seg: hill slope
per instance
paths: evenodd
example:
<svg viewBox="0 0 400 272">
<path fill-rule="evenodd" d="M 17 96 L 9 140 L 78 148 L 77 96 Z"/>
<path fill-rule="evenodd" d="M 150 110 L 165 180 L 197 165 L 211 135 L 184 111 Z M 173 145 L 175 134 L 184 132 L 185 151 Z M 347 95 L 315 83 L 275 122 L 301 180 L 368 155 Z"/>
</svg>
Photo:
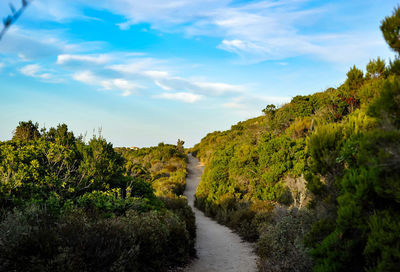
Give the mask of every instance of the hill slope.
<svg viewBox="0 0 400 272">
<path fill-rule="evenodd" d="M 196 195 L 196 205 L 208 214 L 237 231 L 246 239 L 257 241 L 261 271 L 364 271 L 395 271 L 400 265 L 400 130 L 400 61 L 398 57 L 387 65 L 380 58 L 370 61 L 366 68 L 367 74 L 353 66 L 347 74 L 347 79 L 340 87 L 311 95 L 294 97 L 291 102 L 279 108 L 269 104 L 263 111 L 264 115 L 236 124 L 226 131 L 210 133 L 190 151 L 206 165 Z M 400 12 L 397 8 L 393 17 L 400 18 Z"/>
</svg>

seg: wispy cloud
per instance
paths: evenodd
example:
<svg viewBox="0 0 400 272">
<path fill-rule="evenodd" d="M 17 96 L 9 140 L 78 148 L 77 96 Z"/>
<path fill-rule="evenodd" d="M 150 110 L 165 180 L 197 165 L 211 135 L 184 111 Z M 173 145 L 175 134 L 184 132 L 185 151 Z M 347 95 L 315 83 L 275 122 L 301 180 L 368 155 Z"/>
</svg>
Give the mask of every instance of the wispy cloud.
<svg viewBox="0 0 400 272">
<path fill-rule="evenodd" d="M 62 23 L 69 21 L 73 19 L 90 20 L 100 20 L 100 19 L 93 17 L 85 15 L 82 7 L 88 2 L 84 0 L 65 1 L 61 0 L 41 0 L 39 1 L 32 1 L 31 7 L 27 11 L 29 16 L 42 21 L 53 21 L 57 22 Z"/>
<path fill-rule="evenodd" d="M 104 8 L 125 17 L 126 21 L 119 24 L 121 30 L 129 29 L 130 25 L 144 22 L 151 24 L 152 28 L 167 32 L 180 32 L 190 36 L 208 36 L 219 37 L 221 41 L 218 48 L 238 55 L 245 63 L 255 63 L 270 60 L 280 60 L 300 56 L 307 56 L 335 63 L 353 63 L 370 56 L 372 52 L 382 51 L 385 46 L 381 36 L 374 40 L 364 38 L 372 35 L 363 31 L 355 32 L 334 32 L 329 35 L 302 31 L 302 26 L 317 26 L 321 19 L 328 17 L 333 4 L 321 3 L 317 5 L 308 5 L 312 0 L 263 0 L 237 3 L 229 0 L 183 0 L 171 1 L 157 0 L 141 1 L 113 0 L 111 1 L 95 1 L 91 5 Z M 342 54 L 332 54 L 333 50 Z"/>
<path fill-rule="evenodd" d="M 99 80 L 92 72 L 88 71 L 84 71 L 76 73 L 73 75 L 73 79 L 81 82 L 87 84 L 92 85 L 96 85 L 100 82 Z"/>
<path fill-rule="evenodd" d="M 94 5 L 113 11 L 115 13 L 123 15 L 127 20 L 118 25 L 123 29 L 128 29 L 130 25 L 136 24 L 142 22 L 147 22 L 152 24 L 152 27 L 165 31 L 173 32 L 176 25 L 197 21 L 207 15 L 211 10 L 215 10 L 226 6 L 232 1 L 228 0 L 175 0 L 171 1 L 159 0 L 137 1 L 123 0 L 118 0 L 108 1 L 102 0 L 96 2 Z"/>
<path fill-rule="evenodd" d="M 29 61 L 47 58 L 65 54 L 73 54 L 98 50 L 99 48 L 104 47 L 105 42 L 95 41 L 90 41 L 72 42 L 66 39 L 62 30 L 41 30 L 29 28 L 21 28 L 17 26 L 13 26 L 7 33 L 0 44 L 0 52 L 5 55 L 12 56 L 16 56 L 21 61 Z"/>
<path fill-rule="evenodd" d="M 87 62 L 95 64 L 103 64 L 109 61 L 110 57 L 106 55 L 79 55 L 65 54 L 61 54 L 57 56 L 57 64 L 64 64 L 72 62 Z"/>
<path fill-rule="evenodd" d="M 142 57 L 136 57 L 130 58 L 121 54 L 114 54 L 113 59 L 105 53 L 100 59 L 106 63 L 99 66 L 97 65 L 95 69 L 97 73 L 88 70 L 84 70 L 77 72 L 73 75 L 73 79 L 92 86 L 99 86 L 105 90 L 112 90 L 116 89 L 123 90 L 125 94 L 130 94 L 134 90 L 139 89 L 139 81 L 146 85 L 152 85 L 159 88 L 162 93 L 151 97 L 177 100 L 192 103 L 199 101 L 206 96 L 229 96 L 241 94 L 247 89 L 243 86 L 219 82 L 199 81 L 189 79 L 177 76 L 166 70 L 156 70 L 161 66 L 168 67 L 168 61 Z M 83 63 L 92 62 L 95 64 L 99 62 L 99 58 L 85 55 L 78 55 L 68 56 L 62 55 L 58 57 L 58 64 L 66 64 L 70 60 Z M 85 67 L 82 65 L 78 65 L 73 69 L 80 69 L 76 67 Z M 169 93 L 163 93 L 168 90 Z"/>
<path fill-rule="evenodd" d="M 166 91 L 175 91 L 184 90 L 193 93 L 197 93 L 202 95 L 215 96 L 220 96 L 230 94 L 235 94 L 242 93 L 247 89 L 243 86 L 217 82 L 197 81 L 173 75 L 168 71 L 153 70 L 152 64 L 162 62 L 160 61 L 149 61 L 148 59 L 143 61 L 139 59 L 127 64 L 113 65 L 109 67 L 111 69 L 129 76 L 129 75 L 146 79 L 152 81 L 157 86 Z"/>
<path fill-rule="evenodd" d="M 164 93 L 157 95 L 152 96 L 155 98 L 159 98 L 164 99 L 181 101 L 187 103 L 193 103 L 198 101 L 204 98 L 204 96 L 196 94 L 184 92 L 180 92 L 176 93 Z"/>
<path fill-rule="evenodd" d="M 47 72 L 45 72 L 43 68 L 38 64 L 31 64 L 23 67 L 20 70 L 21 73 L 27 76 L 38 78 L 46 80 L 49 80 L 53 78 L 53 75 Z"/>
<path fill-rule="evenodd" d="M 300 56 L 307 56 L 334 63 L 355 63 L 385 49 L 383 39 L 375 34 L 360 30 L 349 32 L 345 30 L 322 34 L 315 31 L 303 31 L 302 26 L 318 26 L 322 20 L 327 20 L 332 14 L 335 4 L 305 0 L 260 0 L 246 2 L 227 0 L 175 0 L 171 1 L 159 0 L 138 1 L 126 0 L 109 0 L 89 1 L 79 0 L 67 2 L 60 0 L 45 0 L 43 1 L 34 1 L 27 16 L 60 22 L 74 18 L 88 19 L 84 12 L 85 8 L 103 9 L 122 16 L 121 21 L 118 25 L 122 30 L 126 30 L 132 25 L 140 23 L 149 23 L 151 28 L 166 32 L 179 32 L 189 36 L 210 36 L 219 38 L 220 42 L 216 48 L 238 55 L 244 63 L 255 63 L 270 60 L 280 60 Z M 28 42 L 34 49 L 44 45 L 48 49 L 39 51 L 43 53 L 61 49 L 60 41 L 44 41 Z M 21 44 L 20 37 L 13 37 L 19 41 L 13 40 L 5 49 L 10 51 L 16 43 Z M 4 51 L 4 46 L 0 44 L 0 51 Z M 333 55 L 332 52 L 341 52 Z M 371 36 L 375 38 L 364 39 Z M 55 42 L 59 45 L 54 47 Z"/>
<path fill-rule="evenodd" d="M 89 85 L 101 87 L 101 90 L 120 91 L 122 96 L 128 96 L 138 90 L 142 88 L 139 84 L 122 78 L 104 78 L 94 74 L 89 71 L 82 71 L 74 74 L 72 79 Z"/>
</svg>

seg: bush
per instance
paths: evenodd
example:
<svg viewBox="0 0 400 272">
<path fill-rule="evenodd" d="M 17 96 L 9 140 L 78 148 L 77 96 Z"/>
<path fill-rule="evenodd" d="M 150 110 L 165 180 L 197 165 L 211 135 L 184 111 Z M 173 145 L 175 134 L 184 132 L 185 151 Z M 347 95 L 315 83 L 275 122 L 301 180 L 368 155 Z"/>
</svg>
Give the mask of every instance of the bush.
<svg viewBox="0 0 400 272">
<path fill-rule="evenodd" d="M 47 131 L 43 128 L 40 135 L 32 122 L 21 122 L 13 140 L 0 143 L 0 271 L 165 271 L 172 267 L 184 264 L 194 252 L 195 226 L 194 216 L 185 199 L 177 197 L 184 191 L 186 174 L 186 160 L 181 140 L 179 147 L 164 144 L 134 153 L 123 150 L 119 153 L 104 138 L 95 136 L 87 144 L 69 132 L 66 125 L 60 125 Z M 156 197 L 153 185 L 156 181 L 164 194 L 171 199 L 163 201 Z M 161 171 L 156 173 L 151 172 L 153 162 L 162 167 Z M 152 177 L 161 177 L 155 181 Z M 165 176 L 168 182 L 163 183 Z"/>
<path fill-rule="evenodd" d="M 161 212 L 155 211 L 139 214 L 134 211 L 128 212 L 127 217 L 118 217 L 93 221 L 81 210 L 74 210 L 55 221 L 46 215 L 46 211 L 38 207 L 32 206 L 23 211 L 15 211 L 7 215 L 0 225 L 0 270 L 5 271 L 165 271 L 168 267 L 186 262 L 193 241 L 189 239 L 189 235 L 183 222 L 172 212 L 165 211 Z"/>
<path fill-rule="evenodd" d="M 309 232 L 314 216 L 308 210 L 302 210 L 293 209 L 283 212 L 283 215 L 275 214 L 271 223 L 265 225 L 260 231 L 260 238 L 257 243 L 257 252 L 261 259 L 259 267 L 261 271 L 281 272 L 290 271 L 310 271 L 313 264 L 311 259 L 308 254 L 308 250 L 304 247 L 303 242 L 304 236 Z"/>
</svg>

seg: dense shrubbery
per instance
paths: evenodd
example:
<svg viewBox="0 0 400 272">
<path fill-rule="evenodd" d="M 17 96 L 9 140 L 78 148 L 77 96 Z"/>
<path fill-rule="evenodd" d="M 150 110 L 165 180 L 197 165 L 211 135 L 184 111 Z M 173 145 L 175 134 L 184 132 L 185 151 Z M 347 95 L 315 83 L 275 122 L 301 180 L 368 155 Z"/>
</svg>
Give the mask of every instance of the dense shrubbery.
<svg viewBox="0 0 400 272">
<path fill-rule="evenodd" d="M 269 104 L 263 111 L 264 116 L 238 123 L 227 131 L 210 133 L 191 151 L 205 163 L 205 170 L 196 194 L 196 205 L 207 213 L 240 233 L 244 238 L 257 241 L 260 258 L 260 270 L 265 271 L 366 271 L 396 271 L 400 266 L 400 215 L 399 210 L 400 174 L 400 66 L 397 58 L 386 66 L 384 61 L 378 58 L 367 65 L 367 74 L 354 66 L 347 72 L 347 79 L 341 87 L 312 95 L 294 97 L 291 102 L 279 108 Z M 398 32 L 400 11 L 396 8 L 395 17 L 387 17 L 381 26 L 385 37 L 398 53 Z M 265 208 L 259 210 L 251 208 L 256 204 Z M 285 207 L 287 212 L 276 213 Z"/>
<path fill-rule="evenodd" d="M 16 210 L 6 216 L 0 225 L 0 240 L 2 244 L 0 251 L 0 271 L 161 271 L 170 266 L 185 262 L 190 249 L 189 237 L 185 224 L 174 213 L 167 210 L 138 213 L 132 209 L 128 211 L 126 215 L 112 218 L 92 218 L 80 209 L 67 212 L 60 218 L 52 218 L 44 207 L 31 206 L 23 211 Z"/>
<path fill-rule="evenodd" d="M 160 145 L 151 149 L 153 154 L 157 154 L 157 163 L 178 166 L 168 168 L 168 174 L 172 180 L 159 180 L 157 189 L 162 187 L 163 197 L 157 197 L 152 184 L 152 166 L 147 166 L 144 157 L 138 157 L 136 162 L 141 167 L 135 168 L 103 138 L 94 136 L 87 144 L 80 137 L 76 138 L 66 125 L 60 125 L 56 128 L 38 130 L 38 125 L 30 122 L 20 122 L 12 141 L 0 142 L 0 271 L 7 271 L 33 271 L 161 271 L 185 262 L 194 251 L 195 226 L 193 213 L 187 204 L 186 199 L 176 195 L 183 190 L 185 182 L 185 157 L 182 147 Z"/>
<path fill-rule="evenodd" d="M 141 178 L 153 184 L 157 195 L 161 196 L 170 195 L 179 195 L 183 194 L 185 187 L 185 179 L 187 174 L 186 169 L 187 158 L 182 147 L 183 143 L 182 141 L 178 141 L 178 146 L 161 143 L 156 147 L 144 148 L 137 150 L 133 150 L 126 148 L 116 148 L 117 152 L 121 153 L 126 161 L 124 172 L 126 176 Z"/>
<path fill-rule="evenodd" d="M 308 250 L 303 243 L 302 237 L 310 231 L 311 225 L 314 220 L 314 216 L 307 210 L 298 210 L 294 208 L 288 210 L 277 207 L 271 217 L 273 221 L 265 221 L 260 227 L 260 237 L 257 244 L 257 249 L 258 253 L 261 257 L 260 263 L 262 264 L 260 271 L 282 272 L 301 271 L 311 271 L 313 262 L 308 254 Z"/>
<path fill-rule="evenodd" d="M 194 244 L 196 236 L 196 229 L 194 213 L 188 205 L 186 198 L 182 196 L 185 188 L 185 183 L 187 172 L 187 158 L 183 146 L 184 142 L 179 139 L 177 145 L 173 145 L 161 143 L 156 147 L 144 148 L 137 150 L 132 150 L 128 148 L 116 148 L 117 152 L 121 154 L 125 160 L 125 164 L 124 175 L 130 177 L 143 179 L 155 189 L 155 195 L 162 201 L 166 208 L 174 212 L 180 219 L 184 221 L 189 235 L 190 245 L 190 253 L 194 254 Z"/>
<path fill-rule="evenodd" d="M 345 269 L 352 271 L 359 271 L 366 268 L 370 271 L 395 271 L 400 265 L 400 215 L 399 210 L 400 174 L 400 136 L 398 122 L 396 114 L 400 107 L 400 103 L 396 102 L 396 97 L 400 97 L 400 86 L 398 81 L 393 82 L 388 81 L 380 94 L 368 108 L 368 113 L 378 117 L 379 122 L 373 129 L 354 129 L 352 133 L 341 138 L 342 143 L 334 150 L 339 150 L 336 162 L 331 165 L 329 169 L 340 169 L 335 176 L 333 185 L 339 193 L 337 199 L 337 212 L 328 217 L 336 220 L 334 228 L 329 231 L 327 236 L 322 236 L 320 240 L 314 242 L 312 254 L 316 261 L 315 271 L 337 271 Z M 316 172 L 322 174 L 321 168 L 315 168 Z M 391 101 L 386 100 L 389 92 L 391 96 Z"/>
</svg>

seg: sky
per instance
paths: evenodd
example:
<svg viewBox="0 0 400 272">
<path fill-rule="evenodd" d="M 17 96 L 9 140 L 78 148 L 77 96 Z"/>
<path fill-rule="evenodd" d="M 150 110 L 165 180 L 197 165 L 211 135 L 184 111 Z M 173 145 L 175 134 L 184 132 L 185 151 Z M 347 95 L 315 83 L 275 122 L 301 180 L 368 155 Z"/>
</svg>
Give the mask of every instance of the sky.
<svg viewBox="0 0 400 272">
<path fill-rule="evenodd" d="M 379 56 L 387 61 L 395 57 L 384 41 L 379 28 L 381 20 L 392 13 L 399 1 L 385 0 L 147 0 L 69 0 L 33 0 L 19 20 L 10 28 L 0 42 L 0 141 L 9 140 L 19 121 L 31 120 L 46 128 L 65 123 L 77 135 L 84 134 L 86 140 L 99 133 L 116 146 L 154 146 L 161 142 L 174 144 L 181 138 L 190 148 L 209 132 L 228 129 L 237 122 L 261 115 L 267 104 L 283 105 L 297 95 L 307 95 L 341 85 L 346 78 L 346 73 L 353 64 L 364 70 L 368 61 Z M 22 5 L 20 0 L 2 0 L 0 4 L 0 18 L 10 14 L 9 1 L 17 8 Z"/>
</svg>

